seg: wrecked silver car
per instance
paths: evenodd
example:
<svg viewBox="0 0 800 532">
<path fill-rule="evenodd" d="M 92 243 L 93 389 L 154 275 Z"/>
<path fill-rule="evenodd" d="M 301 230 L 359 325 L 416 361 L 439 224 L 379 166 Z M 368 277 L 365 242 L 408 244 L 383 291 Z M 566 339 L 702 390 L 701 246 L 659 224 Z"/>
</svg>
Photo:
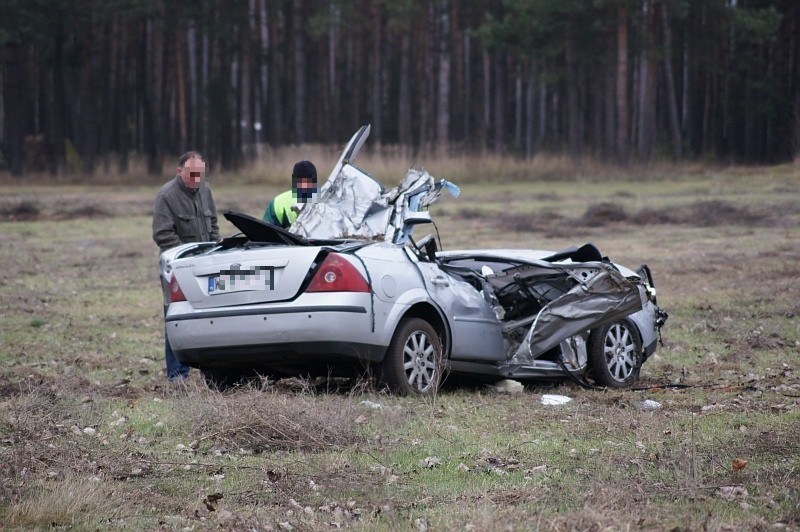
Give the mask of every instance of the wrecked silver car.
<svg viewBox="0 0 800 532">
<path fill-rule="evenodd" d="M 422 170 L 411 169 L 398 186 L 388 190 L 353 163 L 371 128 L 363 126 L 351 139 L 329 177 L 312 202 L 306 204 L 288 231 L 239 212 L 224 213 L 241 232 L 218 243 L 190 243 L 167 251 L 161 255 L 161 274 L 168 289 L 167 333 L 174 352 L 183 363 L 200 368 L 210 384 L 225 385 L 248 372 L 282 375 L 332 375 L 348 369 L 370 370 L 378 382 L 399 393 L 431 394 L 449 371 L 491 379 L 591 379 L 596 385 L 624 388 L 636 383 L 642 363 L 655 351 L 666 315 L 657 305 L 652 276 L 646 265 L 634 271 L 610 261 L 592 244 L 556 252 L 536 250 L 440 250 L 432 234 L 414 241 L 414 229 L 431 222 L 429 207 L 445 193 L 458 196 L 459 188 Z"/>
</svg>

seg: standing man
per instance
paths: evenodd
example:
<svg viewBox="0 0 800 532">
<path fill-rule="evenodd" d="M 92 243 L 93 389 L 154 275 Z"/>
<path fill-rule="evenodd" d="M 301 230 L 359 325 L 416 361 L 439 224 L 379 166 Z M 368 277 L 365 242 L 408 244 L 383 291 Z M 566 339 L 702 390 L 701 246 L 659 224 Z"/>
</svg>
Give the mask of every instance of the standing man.
<svg viewBox="0 0 800 532">
<path fill-rule="evenodd" d="M 184 243 L 220 240 L 215 204 L 210 188 L 203 180 L 205 172 L 205 163 L 201 154 L 195 151 L 189 151 L 179 158 L 176 177 L 162 186 L 155 199 L 152 227 L 153 240 L 159 247 L 161 252 Z M 188 378 L 190 368 L 180 363 L 172 351 L 165 331 L 165 352 L 167 377 L 170 381 Z M 165 295 L 164 308 L 165 315 L 169 301 L 166 297 L 169 287 L 161 286 Z"/>
<path fill-rule="evenodd" d="M 297 218 L 300 208 L 298 204 L 303 204 L 311 200 L 317 189 L 317 172 L 315 166 L 310 161 L 304 160 L 296 163 L 293 168 L 291 189 L 276 196 L 268 205 L 263 216 L 263 220 L 274 225 L 287 228 L 293 224 Z"/>
</svg>

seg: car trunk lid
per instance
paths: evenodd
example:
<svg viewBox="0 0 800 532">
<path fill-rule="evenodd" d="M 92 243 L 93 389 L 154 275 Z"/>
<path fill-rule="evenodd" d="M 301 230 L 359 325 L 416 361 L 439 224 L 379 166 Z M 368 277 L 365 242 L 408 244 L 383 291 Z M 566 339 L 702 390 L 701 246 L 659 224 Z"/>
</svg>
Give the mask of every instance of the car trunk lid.
<svg viewBox="0 0 800 532">
<path fill-rule="evenodd" d="M 244 255 L 233 250 L 216 252 L 173 261 L 174 275 L 187 300 L 195 308 L 201 309 L 282 301 L 294 299 L 302 287 L 308 272 L 315 264 L 320 248 L 315 246 L 292 246 L 266 245 L 260 248 L 253 248 Z"/>
</svg>

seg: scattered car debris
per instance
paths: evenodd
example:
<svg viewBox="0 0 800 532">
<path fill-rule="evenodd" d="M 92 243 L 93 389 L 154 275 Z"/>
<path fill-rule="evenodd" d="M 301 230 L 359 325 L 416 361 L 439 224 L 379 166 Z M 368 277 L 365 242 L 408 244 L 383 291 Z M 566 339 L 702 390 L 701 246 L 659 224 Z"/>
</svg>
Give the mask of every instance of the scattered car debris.
<svg viewBox="0 0 800 532">
<path fill-rule="evenodd" d="M 498 382 L 490 384 L 485 385 L 491 390 L 498 393 L 503 393 L 510 394 L 519 393 L 524 391 L 524 386 L 521 382 L 509 379 L 505 379 Z"/>
<path fill-rule="evenodd" d="M 543 394 L 540 401 L 544 405 L 562 405 L 571 402 L 573 399 L 567 396 L 551 394 Z"/>
<path fill-rule="evenodd" d="M 652 411 L 659 410 L 663 408 L 662 404 L 658 402 L 653 400 L 647 399 L 640 404 L 640 408 L 645 411 Z"/>
<path fill-rule="evenodd" d="M 369 400 L 361 400 L 360 404 L 365 406 L 368 408 L 378 410 L 384 409 L 382 404 L 373 402 Z"/>
</svg>

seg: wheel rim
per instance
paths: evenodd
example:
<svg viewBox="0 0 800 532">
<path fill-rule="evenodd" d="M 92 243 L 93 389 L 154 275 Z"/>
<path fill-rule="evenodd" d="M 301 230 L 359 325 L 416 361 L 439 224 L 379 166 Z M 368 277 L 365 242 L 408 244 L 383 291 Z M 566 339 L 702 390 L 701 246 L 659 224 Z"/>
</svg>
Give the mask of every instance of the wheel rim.
<svg viewBox="0 0 800 532">
<path fill-rule="evenodd" d="M 605 336 L 604 343 L 604 351 L 605 359 L 610 376 L 616 381 L 623 382 L 631 376 L 636 368 L 636 344 L 631 330 L 625 323 L 616 323 L 610 327 Z"/>
<path fill-rule="evenodd" d="M 403 364 L 405 376 L 410 387 L 418 393 L 427 393 L 435 385 L 438 371 L 436 349 L 427 334 L 421 331 L 414 331 L 409 336 L 404 346 L 403 355 Z"/>
</svg>

